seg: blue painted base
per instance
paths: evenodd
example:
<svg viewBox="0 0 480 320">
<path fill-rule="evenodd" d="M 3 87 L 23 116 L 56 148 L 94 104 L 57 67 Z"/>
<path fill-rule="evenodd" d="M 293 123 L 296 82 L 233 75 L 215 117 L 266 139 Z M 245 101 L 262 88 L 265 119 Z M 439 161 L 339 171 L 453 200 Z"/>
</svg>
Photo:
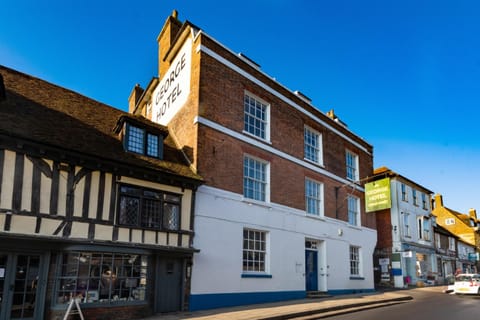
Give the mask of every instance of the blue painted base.
<svg viewBox="0 0 480 320">
<path fill-rule="evenodd" d="M 306 291 L 284 291 L 282 292 L 261 292 L 239 293 L 209 294 L 192 294 L 190 297 L 189 310 L 193 311 L 236 306 L 253 304 L 275 302 L 289 300 L 302 299 L 306 297 Z"/>
<path fill-rule="evenodd" d="M 355 294 L 362 293 L 373 293 L 377 291 L 373 288 L 369 289 L 346 289 L 332 290 L 328 290 L 328 294 L 333 295 Z"/>
</svg>

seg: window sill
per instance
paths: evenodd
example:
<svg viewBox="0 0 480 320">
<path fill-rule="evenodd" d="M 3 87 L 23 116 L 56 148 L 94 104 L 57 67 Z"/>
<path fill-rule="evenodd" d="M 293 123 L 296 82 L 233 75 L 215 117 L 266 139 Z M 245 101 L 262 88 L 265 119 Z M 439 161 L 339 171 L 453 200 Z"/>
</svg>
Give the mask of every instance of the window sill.
<svg viewBox="0 0 480 320">
<path fill-rule="evenodd" d="M 305 216 L 312 219 L 324 221 L 326 220 L 324 215 L 322 214 L 318 215 L 306 212 L 305 211 Z"/>
<path fill-rule="evenodd" d="M 313 165 L 323 168 L 325 168 L 324 163 L 323 165 L 323 161 L 321 162 L 316 162 L 312 160 L 305 158 L 304 157 L 304 161 Z"/>
<path fill-rule="evenodd" d="M 350 280 L 365 280 L 365 278 L 360 276 L 350 276 Z"/>
<path fill-rule="evenodd" d="M 256 205 L 267 208 L 271 209 L 272 208 L 269 202 L 257 200 L 249 198 L 243 197 L 241 201 L 248 204 L 249 205 Z"/>
<path fill-rule="evenodd" d="M 243 130 L 242 132 L 243 134 L 248 136 L 260 142 L 271 145 L 272 144 L 271 141 L 261 137 L 255 135 L 247 131 Z"/>
<path fill-rule="evenodd" d="M 243 273 L 242 275 L 241 273 L 241 278 L 272 278 L 272 275 L 270 274 L 255 274 Z"/>
</svg>

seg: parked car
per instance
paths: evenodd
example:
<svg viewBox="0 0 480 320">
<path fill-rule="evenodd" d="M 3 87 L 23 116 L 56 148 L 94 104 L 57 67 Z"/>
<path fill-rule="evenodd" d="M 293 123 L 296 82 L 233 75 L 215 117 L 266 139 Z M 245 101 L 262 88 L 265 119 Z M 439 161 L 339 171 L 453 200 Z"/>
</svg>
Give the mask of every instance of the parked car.
<svg viewBox="0 0 480 320">
<path fill-rule="evenodd" d="M 454 293 L 457 294 L 475 294 L 480 295 L 480 274 L 459 274 L 455 277 L 454 288 Z"/>
</svg>

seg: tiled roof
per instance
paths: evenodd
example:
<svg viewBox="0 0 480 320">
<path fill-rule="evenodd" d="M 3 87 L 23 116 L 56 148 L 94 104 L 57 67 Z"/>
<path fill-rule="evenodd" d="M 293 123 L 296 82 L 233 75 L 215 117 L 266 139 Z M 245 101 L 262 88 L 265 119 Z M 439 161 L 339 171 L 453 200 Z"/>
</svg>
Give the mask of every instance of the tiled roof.
<svg viewBox="0 0 480 320">
<path fill-rule="evenodd" d="M 0 65 L 0 73 L 3 77 L 5 88 L 5 99 L 0 98 L 0 135 L 6 135 L 26 140 L 71 152 L 79 153 L 99 159 L 99 162 L 106 161 L 117 163 L 121 166 L 127 166 L 133 168 L 140 168 L 159 174 L 163 173 L 191 180 L 196 183 L 201 181 L 201 177 L 192 171 L 184 156 L 175 144 L 172 138 L 168 136 L 168 129 L 109 106 L 72 91 Z M 153 125 L 159 130 L 163 131 L 167 137 L 164 141 L 164 159 L 160 160 L 124 151 L 122 143 L 114 131 L 115 127 L 122 116 Z"/>
</svg>

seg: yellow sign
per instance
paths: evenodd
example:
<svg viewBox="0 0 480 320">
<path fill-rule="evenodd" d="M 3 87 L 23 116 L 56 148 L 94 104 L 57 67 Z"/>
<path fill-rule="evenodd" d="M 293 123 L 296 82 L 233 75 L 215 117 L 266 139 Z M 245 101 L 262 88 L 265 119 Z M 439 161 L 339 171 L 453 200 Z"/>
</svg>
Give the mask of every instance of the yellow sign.
<svg viewBox="0 0 480 320">
<path fill-rule="evenodd" d="M 371 212 L 391 208 L 390 180 L 388 177 L 383 179 L 379 180 L 365 184 L 365 198 L 366 212 Z"/>
</svg>

